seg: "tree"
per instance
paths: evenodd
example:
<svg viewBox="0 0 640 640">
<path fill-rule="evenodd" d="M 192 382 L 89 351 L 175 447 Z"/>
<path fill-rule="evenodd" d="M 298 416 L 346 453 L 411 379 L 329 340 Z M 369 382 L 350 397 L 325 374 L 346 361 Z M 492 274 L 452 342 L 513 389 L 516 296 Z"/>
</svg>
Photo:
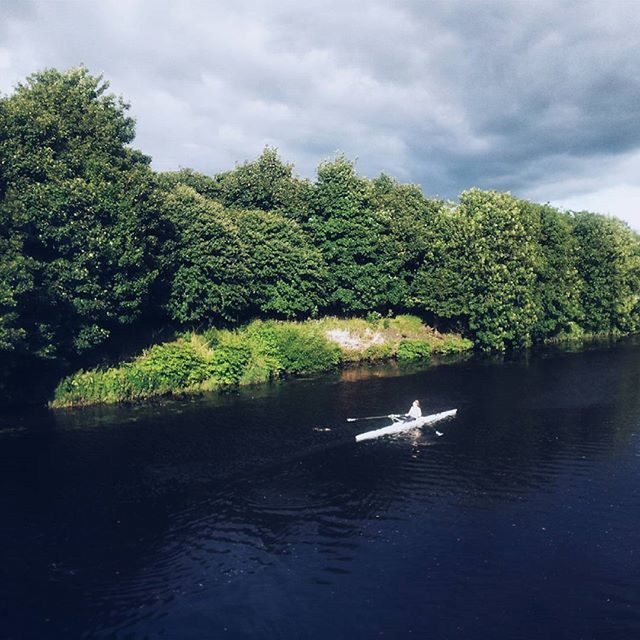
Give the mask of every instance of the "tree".
<svg viewBox="0 0 640 640">
<path fill-rule="evenodd" d="M 411 301 L 413 305 L 433 313 L 438 317 L 450 319 L 464 330 L 468 330 L 472 298 L 474 294 L 474 282 L 471 265 L 473 261 L 468 244 L 471 234 L 465 219 L 455 207 L 447 205 L 435 214 L 422 257 L 422 262 L 416 271 L 411 290 Z"/>
<path fill-rule="evenodd" d="M 162 172 L 155 175 L 160 188 L 169 191 L 178 184 L 182 184 L 191 187 L 200 194 L 210 199 L 217 200 L 221 200 L 220 185 L 218 180 L 206 175 L 187 168 L 184 168 L 177 171 Z"/>
<path fill-rule="evenodd" d="M 541 205 L 521 200 L 520 207 L 538 221 L 539 234 L 537 240 L 540 250 L 540 259 L 538 263 L 535 290 L 536 305 L 539 309 L 536 322 L 532 328 L 532 337 L 534 341 L 540 341 L 570 330 L 571 326 L 581 323 L 583 316 L 580 300 L 581 281 L 576 266 L 576 242 L 572 234 L 571 218 L 548 205 Z"/>
<path fill-rule="evenodd" d="M 12 277 L 3 283 L 0 298 L 0 326 L 4 334 L 1 348 L 32 357 L 59 360 L 85 353 L 104 341 L 115 327 L 134 321 L 144 308 L 155 273 L 154 252 L 158 241 L 151 204 L 154 187 L 148 159 L 127 146 L 134 138 L 134 121 L 126 115 L 127 104 L 107 91 L 108 84 L 82 67 L 63 72 L 48 70 L 33 75 L 10 96 L 0 98 L 0 245 L 0 272 L 12 272 Z"/>
<path fill-rule="evenodd" d="M 311 186 L 308 181 L 301 180 L 293 176 L 293 166 L 282 162 L 276 149 L 266 147 L 256 160 L 237 166 L 235 170 L 219 174 L 214 179 L 217 185 L 218 192 L 216 196 L 225 206 L 243 209 L 259 209 L 263 211 L 274 211 L 298 221 L 302 220 L 308 216 L 308 197 Z"/>
<path fill-rule="evenodd" d="M 587 332 L 627 332 L 639 330 L 640 246 L 638 237 L 626 224 L 616 219 L 588 212 L 574 213 L 573 222 L 573 234 L 577 243 L 576 256 L 576 267 L 581 280 L 580 300 L 584 314 L 583 327 Z"/>
<path fill-rule="evenodd" d="M 250 286 L 252 307 L 257 313 L 288 318 L 307 316 L 316 313 L 323 302 L 323 284 L 327 276 L 326 268 L 321 254 L 309 241 L 307 236 L 295 221 L 273 212 L 253 211 L 235 211 L 233 218 L 239 230 L 241 240 L 246 249 L 247 267 L 250 273 Z"/>
<path fill-rule="evenodd" d="M 318 178 L 311 195 L 311 214 L 303 225 L 316 247 L 320 250 L 329 269 L 327 283 L 327 306 L 342 312 L 360 312 L 386 308 L 401 304 L 406 299 L 407 287 L 403 272 L 403 258 L 401 244 L 392 232 L 393 213 L 373 207 L 371 183 L 356 174 L 354 165 L 342 156 L 333 161 L 321 164 L 318 170 Z"/>
<path fill-rule="evenodd" d="M 418 186 L 411 184 L 401 184 L 386 174 L 382 174 L 371 182 L 371 205 L 374 210 L 385 213 L 390 221 L 389 231 L 397 252 L 398 264 L 409 291 L 411 283 L 433 240 L 433 226 L 437 217 L 445 206 L 444 201 L 426 198 Z M 408 297 L 404 302 L 410 306 Z"/>
<path fill-rule="evenodd" d="M 441 317 L 459 319 L 481 348 L 487 350 L 526 346 L 531 343 L 533 329 L 541 312 L 534 293 L 537 270 L 541 259 L 536 239 L 538 235 L 537 220 L 508 194 L 474 189 L 461 194 L 459 205 L 451 210 L 442 212 L 436 223 L 437 234 L 414 283 L 414 299 L 421 306 Z"/>
<path fill-rule="evenodd" d="M 249 293 L 250 275 L 247 266 L 246 248 L 241 240 L 236 224 L 220 204 L 201 195 L 190 187 L 180 184 L 171 191 L 163 195 L 162 216 L 169 224 L 171 230 L 167 235 L 161 256 L 162 274 L 166 295 L 165 306 L 172 319 L 183 324 L 211 324 L 216 320 L 236 321 L 247 309 L 250 303 Z"/>
</svg>

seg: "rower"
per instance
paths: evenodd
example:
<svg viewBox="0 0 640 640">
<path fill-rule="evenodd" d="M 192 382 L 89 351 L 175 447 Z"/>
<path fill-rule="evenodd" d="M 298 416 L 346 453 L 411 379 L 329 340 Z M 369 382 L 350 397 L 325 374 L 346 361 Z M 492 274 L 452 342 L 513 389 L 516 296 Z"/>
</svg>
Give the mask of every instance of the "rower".
<svg viewBox="0 0 640 640">
<path fill-rule="evenodd" d="M 411 407 L 408 412 L 402 419 L 406 422 L 417 419 L 422 417 L 422 413 L 419 400 L 414 400 Z"/>
</svg>

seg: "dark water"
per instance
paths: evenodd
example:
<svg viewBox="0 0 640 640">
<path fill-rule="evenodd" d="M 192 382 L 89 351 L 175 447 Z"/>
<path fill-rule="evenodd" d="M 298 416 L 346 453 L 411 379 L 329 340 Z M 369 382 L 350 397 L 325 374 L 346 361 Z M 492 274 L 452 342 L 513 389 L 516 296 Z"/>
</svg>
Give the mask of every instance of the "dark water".
<svg viewBox="0 0 640 640">
<path fill-rule="evenodd" d="M 287 383 L 230 396 L 138 407 L 8 416 L 0 420 L 0 550 L 0 637 L 16 639 L 76 638 L 257 639 L 399 638 L 506 639 L 626 639 L 640 636 L 640 345 L 628 343 L 574 353 L 548 352 L 501 364 L 475 360 L 400 376 L 389 370 Z M 404 411 L 417 396 L 430 412 L 459 407 L 458 419 L 440 426 L 445 435 L 437 439 L 432 433 L 355 445 L 352 438 L 363 426 L 343 420 L 348 416 Z"/>
</svg>

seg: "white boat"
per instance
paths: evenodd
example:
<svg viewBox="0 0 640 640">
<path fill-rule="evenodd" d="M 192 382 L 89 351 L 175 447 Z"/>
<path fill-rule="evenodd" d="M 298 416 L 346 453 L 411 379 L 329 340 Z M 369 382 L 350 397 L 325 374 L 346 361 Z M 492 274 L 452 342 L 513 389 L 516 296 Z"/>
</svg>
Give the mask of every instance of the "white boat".
<svg viewBox="0 0 640 640">
<path fill-rule="evenodd" d="M 430 425 L 450 417 L 454 417 L 457 413 L 457 409 L 453 409 L 442 412 L 425 416 L 409 421 L 402 421 L 398 418 L 391 418 L 397 421 L 392 425 L 375 430 L 362 433 L 355 436 L 356 442 L 372 439 L 387 435 L 394 435 L 406 431 Z"/>
</svg>

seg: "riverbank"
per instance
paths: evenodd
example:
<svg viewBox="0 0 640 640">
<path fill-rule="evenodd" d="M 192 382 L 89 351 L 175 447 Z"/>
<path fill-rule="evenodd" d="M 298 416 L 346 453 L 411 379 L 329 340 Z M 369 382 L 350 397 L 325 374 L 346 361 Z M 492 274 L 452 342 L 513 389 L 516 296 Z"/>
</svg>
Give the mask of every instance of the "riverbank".
<svg viewBox="0 0 640 640">
<path fill-rule="evenodd" d="M 263 383 L 282 377 L 312 375 L 353 363 L 380 362 L 394 359 L 405 362 L 426 361 L 433 354 L 452 354 L 470 350 L 474 343 L 456 334 L 442 334 L 426 325 L 416 316 L 400 315 L 393 318 L 378 317 L 343 319 L 330 317 L 302 322 L 255 321 L 237 330 L 209 330 L 202 333 L 185 333 L 173 341 L 155 345 L 130 361 L 105 369 L 81 370 L 62 380 L 56 389 L 50 407 L 55 408 L 135 401 L 155 396 L 191 394 Z"/>
</svg>

